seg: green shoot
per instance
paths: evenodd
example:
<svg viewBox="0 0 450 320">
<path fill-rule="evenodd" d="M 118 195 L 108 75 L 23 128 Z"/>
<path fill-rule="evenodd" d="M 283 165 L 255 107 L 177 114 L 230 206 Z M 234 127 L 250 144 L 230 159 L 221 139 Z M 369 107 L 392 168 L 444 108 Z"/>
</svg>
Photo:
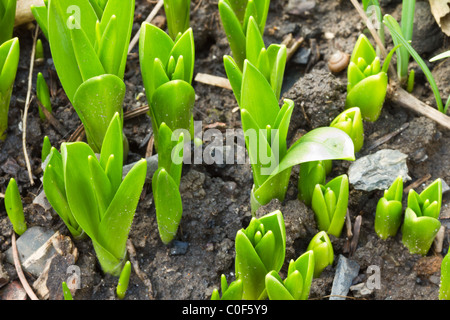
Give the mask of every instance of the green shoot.
<svg viewBox="0 0 450 320">
<path fill-rule="evenodd" d="M 385 24 L 389 30 L 395 43 L 401 44 L 402 46 L 406 48 L 409 53 L 414 59 L 420 67 L 424 73 L 429 83 L 436 100 L 437 107 L 439 111 L 445 114 L 448 108 L 448 103 L 444 106 L 437 85 L 433 76 L 431 72 L 428 67 L 420 56 L 413 48 L 406 39 L 402 36 L 400 28 L 397 22 L 393 17 L 389 15 L 385 15 L 383 20 Z"/>
<path fill-rule="evenodd" d="M 73 300 L 73 297 L 71 292 L 67 285 L 67 283 L 63 281 L 62 284 L 63 294 L 64 300 Z"/>
<path fill-rule="evenodd" d="M 47 83 L 44 78 L 42 74 L 42 73 L 39 72 L 37 76 L 36 89 L 36 95 L 38 100 L 39 100 L 43 107 L 45 107 L 50 113 L 52 112 L 52 108 L 49 89 Z M 45 115 L 39 107 L 39 114 L 41 119 L 43 120 L 45 119 Z"/>
<path fill-rule="evenodd" d="M 226 277 L 223 273 L 221 276 L 221 295 L 218 290 L 219 289 L 214 289 L 211 298 L 211 300 L 242 300 L 243 288 L 243 284 L 242 280 L 238 279 L 234 281 L 229 284 L 228 285 Z"/>
<path fill-rule="evenodd" d="M 166 15 L 169 34 L 174 41 L 178 35 L 184 33 L 189 28 L 190 22 L 190 0 L 164 0 L 164 7 Z"/>
<path fill-rule="evenodd" d="M 391 236 L 392 237 L 396 235 L 402 221 L 402 205 L 403 183 L 403 178 L 399 175 L 395 180 L 389 189 L 384 191 L 384 195 L 378 202 L 376 209 L 375 221 L 374 226 L 376 232 L 379 237 L 384 240 Z"/>
<path fill-rule="evenodd" d="M 18 187 L 16 182 L 14 178 L 11 178 L 6 189 L 4 201 L 7 214 L 15 232 L 19 235 L 21 235 L 27 230 L 27 226 L 25 220 L 23 206 Z"/>
<path fill-rule="evenodd" d="M 128 288 L 130 278 L 131 270 L 131 265 L 130 261 L 127 261 L 124 266 L 120 274 L 118 285 L 117 284 L 116 291 L 117 297 L 120 299 L 124 299 L 125 296 Z"/>
<path fill-rule="evenodd" d="M 0 38 L 0 45 L 12 38 L 15 20 L 16 4 L 17 0 L 0 0 L 0 31 L 1 29 Z"/>
<path fill-rule="evenodd" d="M 0 45 L 0 140 L 5 140 L 7 135 L 8 121 L 8 115 L 11 96 L 18 66 L 20 51 L 19 41 L 18 38 L 14 38 Z"/>
<path fill-rule="evenodd" d="M 323 270 L 328 266 L 333 264 L 334 258 L 334 251 L 330 239 L 328 235 L 325 231 L 321 231 L 315 235 L 310 242 L 307 248 L 307 251 L 312 250 L 314 253 L 315 262 L 314 266 L 314 278 L 319 278 Z"/>
<path fill-rule="evenodd" d="M 97 257 L 104 272 L 114 275 L 119 275 L 126 257 L 126 244 L 136 208 L 145 180 L 147 165 L 145 159 L 139 160 L 122 180 L 123 161 L 122 126 L 119 113 L 116 113 L 111 121 L 105 136 L 99 160 L 93 151 L 85 142 L 62 143 L 61 148 L 61 154 L 53 147 L 45 169 L 43 183 L 46 196 L 52 206 L 62 219 L 72 234 L 79 237 L 85 234 L 91 238 Z"/>
</svg>

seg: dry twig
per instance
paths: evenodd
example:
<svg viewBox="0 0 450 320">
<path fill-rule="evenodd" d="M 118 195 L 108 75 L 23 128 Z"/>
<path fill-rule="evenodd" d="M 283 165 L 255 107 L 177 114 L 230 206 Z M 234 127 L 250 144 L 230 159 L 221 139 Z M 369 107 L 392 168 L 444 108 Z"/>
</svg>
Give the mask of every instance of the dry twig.
<svg viewBox="0 0 450 320">
<path fill-rule="evenodd" d="M 16 236 L 14 232 L 13 231 L 12 238 L 12 248 L 14 264 L 19 278 L 21 282 L 21 283 L 30 299 L 35 300 L 39 300 L 29 284 L 28 283 L 21 266 L 19 258 L 18 253 L 16 242 Z"/>
<path fill-rule="evenodd" d="M 28 174 L 31 185 L 34 185 L 34 179 L 33 179 L 31 167 L 26 147 L 26 135 L 28 110 L 31 102 L 32 79 L 34 66 L 36 46 L 36 42 L 38 35 L 39 31 L 39 27 L 37 24 L 35 32 L 33 39 L 33 43 L 31 55 L 30 67 L 28 81 L 28 90 L 27 92 L 25 108 L 22 121 L 23 126 L 22 139 L 22 144 L 24 156 L 28 172 Z"/>
</svg>

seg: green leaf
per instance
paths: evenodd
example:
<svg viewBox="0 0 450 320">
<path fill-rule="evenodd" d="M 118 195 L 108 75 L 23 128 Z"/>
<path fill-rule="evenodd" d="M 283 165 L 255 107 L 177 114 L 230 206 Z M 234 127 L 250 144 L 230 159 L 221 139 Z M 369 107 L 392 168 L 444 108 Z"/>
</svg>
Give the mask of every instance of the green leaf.
<svg viewBox="0 0 450 320">
<path fill-rule="evenodd" d="M 173 56 L 177 61 L 182 55 L 185 66 L 184 69 L 185 78 L 184 79 L 187 83 L 191 84 L 193 76 L 194 71 L 195 55 L 195 48 L 193 32 L 192 28 L 190 28 L 181 35 L 174 44 L 172 49 L 170 52 L 170 56 Z"/>
<path fill-rule="evenodd" d="M 265 285 L 267 289 L 267 293 L 270 300 L 294 300 L 294 298 L 287 288 L 285 286 L 282 281 L 277 272 L 273 271 L 270 271 L 265 277 Z"/>
<path fill-rule="evenodd" d="M 7 92 L 13 84 L 15 79 L 19 60 L 20 54 L 19 38 L 13 38 L 0 45 L 0 94 L 6 95 Z"/>
<path fill-rule="evenodd" d="M 6 212 L 15 232 L 19 235 L 21 235 L 27 230 L 27 226 L 25 220 L 22 202 L 18 187 L 16 182 L 14 178 L 11 178 L 9 182 L 6 190 L 4 199 Z"/>
<path fill-rule="evenodd" d="M 0 44 L 4 43 L 12 37 L 14 27 L 16 10 L 16 0 L 8 0 L 3 2 L 0 6 L 4 8 L 4 12 L 0 12 L 0 28 L 2 31 L 0 34 Z"/>
<path fill-rule="evenodd" d="M 70 37 L 71 35 L 73 49 L 82 78 L 83 82 L 84 82 L 94 77 L 99 76 L 105 73 L 103 66 L 96 53 L 91 43 L 83 29 L 75 28 L 70 29 Z M 76 19 L 71 17 L 69 19 Z M 71 20 L 69 20 L 69 24 Z"/>
<path fill-rule="evenodd" d="M 173 131 L 177 129 L 184 129 L 189 130 L 191 125 L 192 113 L 195 101 L 195 92 L 192 86 L 188 83 L 182 80 L 173 80 L 162 85 L 154 92 L 151 104 L 152 112 L 155 119 L 154 120 L 157 125 L 156 130 L 154 126 L 155 139 L 157 136 L 157 129 L 162 122 L 165 122 L 169 128 Z"/>
<path fill-rule="evenodd" d="M 45 108 L 50 112 L 52 112 L 51 102 L 50 97 L 49 89 L 47 84 L 41 72 L 39 72 L 37 76 L 36 87 L 36 95 L 38 99 Z M 45 119 L 45 115 L 39 108 L 39 112 L 41 119 Z"/>
<path fill-rule="evenodd" d="M 107 177 L 111 185 L 113 194 L 116 192 L 122 182 L 123 162 L 124 155 L 123 144 L 117 142 L 122 140 L 122 121 L 118 112 L 116 112 L 113 117 L 109 125 L 105 135 L 101 150 L 99 162 Z"/>
<path fill-rule="evenodd" d="M 246 109 L 255 121 L 259 128 L 266 128 L 268 125 L 273 128 L 280 108 L 277 100 L 268 81 L 258 69 L 247 60 L 245 61 L 244 67 L 241 92 L 241 100 L 240 104 L 241 110 Z M 260 111 L 264 109 L 264 113 Z"/>
<path fill-rule="evenodd" d="M 31 5 L 30 8 L 31 11 L 40 28 L 44 35 L 46 39 L 49 39 L 48 34 L 48 8 L 45 6 L 39 6 Z"/>
<path fill-rule="evenodd" d="M 106 31 L 107 28 L 110 28 L 109 24 L 111 19 L 116 20 L 116 27 L 111 32 L 107 32 L 108 35 L 104 35 L 102 41 L 106 41 L 111 42 L 111 49 L 108 53 L 105 48 L 103 59 L 106 71 L 117 76 L 121 79 L 123 79 L 125 70 L 128 50 L 134 18 L 135 0 L 108 0 L 105 7 L 100 25 L 101 30 Z M 104 47 L 106 42 L 101 46 Z M 114 15 L 116 19 L 112 19 Z M 107 38 L 111 35 L 111 38 Z"/>
<path fill-rule="evenodd" d="M 367 121 L 373 122 L 377 120 L 381 112 L 386 94 L 388 79 L 387 74 L 383 72 L 379 72 L 379 73 L 365 78 L 359 82 L 347 93 L 346 102 L 346 109 L 354 107 L 358 107 L 360 108 L 363 119 Z"/>
<path fill-rule="evenodd" d="M 435 237 L 441 226 L 440 220 L 430 217 L 426 216 L 418 217 L 415 212 L 411 208 L 407 208 L 405 213 L 405 217 L 402 229 L 402 241 L 404 245 L 408 248 L 411 254 L 415 254 L 426 255 L 428 252 L 432 244 Z"/>
<path fill-rule="evenodd" d="M 314 253 L 315 262 L 314 265 L 314 278 L 318 278 L 326 267 L 333 264 L 334 258 L 334 253 L 332 245 L 329 237 L 325 231 L 321 231 L 315 235 L 311 240 L 307 248 L 307 251 L 312 250 Z"/>
<path fill-rule="evenodd" d="M 243 282 L 243 294 L 242 298 L 245 300 L 254 300 L 259 298 L 265 287 L 264 279 L 268 271 L 255 250 L 251 242 L 247 237 L 242 230 L 239 230 L 236 235 L 235 243 L 236 259 L 235 257 L 236 277 Z"/>
<path fill-rule="evenodd" d="M 289 265 L 288 276 L 297 270 L 301 273 L 303 280 L 303 286 L 301 296 L 297 299 L 302 300 L 307 300 L 309 296 L 315 268 L 315 262 L 314 251 L 310 250 L 304 253 L 294 261 L 292 259 Z"/>
<path fill-rule="evenodd" d="M 230 46 L 232 53 L 234 59 L 241 70 L 243 69 L 244 61 L 246 57 L 246 39 L 241 23 L 231 7 L 227 2 L 223 0 L 219 0 L 218 7 L 221 20 L 222 24 Z"/>
<path fill-rule="evenodd" d="M 263 39 L 256 21 L 252 15 L 249 19 L 246 35 L 246 59 L 252 64 L 256 66 L 258 62 L 261 50 L 265 49 L 265 45 Z"/>
<path fill-rule="evenodd" d="M 90 147 L 86 144 L 82 142 L 75 142 L 71 143 L 63 143 L 61 146 L 61 152 L 64 171 L 64 180 L 67 199 L 71 212 L 80 226 L 92 240 L 96 240 L 98 236 L 98 228 L 100 221 L 100 214 L 97 201 L 91 179 L 88 161 L 89 156 L 95 157 L 95 155 Z M 80 168 L 86 168 L 81 171 Z"/>
<path fill-rule="evenodd" d="M 159 233 L 161 239 L 164 244 L 170 243 L 176 235 L 182 214 L 182 202 L 179 187 L 164 168 L 159 168 L 153 176 L 152 183 L 152 188 L 154 197 L 156 212 Z"/>
<path fill-rule="evenodd" d="M 242 77 L 243 76 L 242 72 L 239 67 L 231 56 L 226 55 L 225 54 L 223 58 L 224 60 L 224 65 L 228 80 L 229 80 L 231 86 L 238 105 L 240 104 L 241 97 Z"/>
<path fill-rule="evenodd" d="M 159 28 L 151 24 L 144 22 L 141 27 L 139 42 L 139 55 L 142 77 L 145 88 L 148 101 L 151 101 L 154 91 L 162 84 L 161 81 L 155 83 L 155 77 L 154 64 L 157 57 L 160 61 L 162 66 L 166 66 L 169 60 L 174 43 L 170 36 Z M 155 43 L 159 44 L 156 47 Z"/>
<path fill-rule="evenodd" d="M 107 74 L 92 78 L 84 82 L 77 90 L 73 100 L 73 105 L 85 127 L 87 139 L 89 144 L 95 152 L 100 152 L 106 131 L 115 113 L 123 114 L 122 106 L 126 88 L 124 82 L 115 75 Z"/>
<path fill-rule="evenodd" d="M 175 39 L 179 33 L 183 33 L 189 28 L 190 20 L 190 0 L 164 0 L 164 7 L 166 15 L 169 34 L 173 40 Z"/>
<path fill-rule="evenodd" d="M 55 67 L 62 85 L 70 101 L 73 101 L 75 93 L 83 81 L 79 68 L 72 43 L 71 36 L 71 28 L 75 28 L 79 26 L 86 34 L 92 46 L 96 38 L 95 30 L 96 26 L 97 16 L 88 0 L 81 0 L 77 1 L 76 8 L 71 0 L 49 0 L 48 5 L 48 38 L 50 45 L 51 52 Z M 69 24 L 71 15 L 75 18 L 78 25 L 73 25 Z"/>
<path fill-rule="evenodd" d="M 118 284 L 116 288 L 116 293 L 119 299 L 123 299 L 125 297 L 128 287 L 130 278 L 131 270 L 131 265 L 130 261 L 127 261 L 124 266 L 120 274 L 119 280 Z"/>
<path fill-rule="evenodd" d="M 98 227 L 98 242 L 113 255 L 117 258 L 123 257 L 126 250 L 126 244 L 135 212 L 142 190 L 145 180 L 147 167 L 147 163 L 145 159 L 141 159 L 136 163 L 125 177 L 111 202 Z"/>
</svg>

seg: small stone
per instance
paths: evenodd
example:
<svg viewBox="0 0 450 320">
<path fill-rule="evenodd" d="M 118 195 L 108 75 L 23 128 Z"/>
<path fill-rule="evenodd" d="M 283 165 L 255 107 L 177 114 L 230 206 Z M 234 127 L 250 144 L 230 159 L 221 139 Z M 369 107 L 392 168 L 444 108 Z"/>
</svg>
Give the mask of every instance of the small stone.
<svg viewBox="0 0 450 320">
<path fill-rule="evenodd" d="M 4 288 L 0 296 L 0 300 L 26 300 L 27 298 L 27 294 L 25 290 L 19 281 L 12 281 L 11 283 Z"/>
<path fill-rule="evenodd" d="M 408 175 L 408 169 L 406 159 L 409 157 L 397 150 L 384 149 L 372 154 L 368 155 L 358 159 L 350 165 L 348 172 L 349 181 L 355 189 L 367 191 L 380 190 L 387 190 L 398 176 L 403 176 L 403 181 L 407 181 L 411 179 Z"/>
<path fill-rule="evenodd" d="M 52 239 L 58 234 L 50 230 L 39 226 L 35 226 L 27 229 L 18 239 L 16 243 L 20 261 L 24 270 L 25 271 L 30 273 L 37 277 L 41 274 L 45 267 L 46 261 L 53 256 L 56 252 L 52 244 Z M 14 264 L 12 248 L 9 248 L 5 254 L 7 262 Z"/>
<path fill-rule="evenodd" d="M 331 293 L 330 300 L 345 300 L 345 297 L 348 293 L 353 280 L 358 275 L 360 268 L 359 264 L 355 261 L 346 258 L 342 255 L 339 255 L 339 258 L 333 283 Z"/>
<path fill-rule="evenodd" d="M 189 246 L 188 242 L 176 241 L 177 240 L 173 241 L 173 245 L 171 249 L 170 250 L 170 255 L 185 255 Z"/>
</svg>

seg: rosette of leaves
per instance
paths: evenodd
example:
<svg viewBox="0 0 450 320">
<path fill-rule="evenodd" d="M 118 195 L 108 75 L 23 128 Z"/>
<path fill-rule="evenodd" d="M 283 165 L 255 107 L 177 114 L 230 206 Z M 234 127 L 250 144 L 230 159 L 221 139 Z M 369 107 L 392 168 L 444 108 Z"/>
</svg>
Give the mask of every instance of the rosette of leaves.
<svg viewBox="0 0 450 320">
<path fill-rule="evenodd" d="M 220 18 L 229 43 L 232 54 L 239 69 L 243 70 L 244 61 L 247 57 L 247 34 L 250 21 L 252 16 L 255 21 L 260 35 L 263 35 L 270 3 L 270 0 L 220 0 L 218 4 Z"/>
<path fill-rule="evenodd" d="M 315 187 L 312 198 L 312 202 L 311 206 L 314 211 L 319 231 L 324 231 L 336 237 L 340 237 L 341 232 L 344 224 L 347 211 L 349 194 L 349 184 L 347 175 L 343 174 L 333 179 L 324 185 L 317 184 Z"/>
<path fill-rule="evenodd" d="M 303 254 L 296 260 L 291 260 L 289 264 L 287 276 L 283 281 L 278 273 L 273 270 L 268 273 L 265 278 L 265 282 L 267 294 L 270 300 L 307 300 L 309 296 L 311 284 L 313 279 L 315 264 L 314 251 L 309 250 Z"/>
<path fill-rule="evenodd" d="M 307 251 L 312 250 L 314 253 L 315 264 L 314 265 L 314 278 L 319 278 L 323 270 L 328 266 L 333 264 L 334 258 L 334 252 L 332 244 L 328 235 L 325 231 L 321 231 L 315 235 L 311 240 L 307 248 Z"/>
<path fill-rule="evenodd" d="M 317 184 L 325 184 L 326 176 L 330 173 L 332 166 L 332 160 L 319 160 L 315 161 L 307 162 L 300 164 L 298 187 L 299 192 L 298 195 L 299 200 L 303 201 L 306 205 L 310 206 L 314 189 Z"/>
<path fill-rule="evenodd" d="M 242 75 L 241 92 L 238 102 L 240 107 L 242 124 L 247 148 L 253 173 L 254 183 L 251 193 L 251 200 L 252 212 L 255 213 L 258 207 L 266 204 L 276 198 L 283 202 L 286 193 L 292 167 L 304 162 L 335 159 L 354 160 L 354 154 L 353 143 L 350 137 L 342 130 L 330 127 L 317 128 L 309 132 L 296 141 L 288 148 L 286 139 L 294 104 L 292 100 L 285 99 L 281 109 L 276 96 L 265 76 L 250 62 L 246 60 L 244 66 L 244 70 Z"/>
<path fill-rule="evenodd" d="M 57 73 L 66 94 L 83 123 L 88 143 L 95 152 L 100 152 L 105 133 L 114 114 L 118 112 L 122 119 L 124 98 L 126 88 L 123 80 L 134 15 L 135 0 L 110 0 L 106 1 L 82 0 L 48 0 L 45 7 L 40 7 L 39 11 L 44 20 L 40 22 L 40 26 L 46 28 L 52 56 Z M 125 150 L 127 150 L 127 141 L 124 135 Z"/>
<path fill-rule="evenodd" d="M 408 194 L 408 198 L 404 221 L 402 228 L 402 241 L 412 254 L 416 254 L 426 255 L 430 248 L 436 235 L 440 228 L 441 224 L 439 217 L 442 201 L 442 181 L 437 179 L 419 194 L 415 190 L 411 189 Z"/>
<path fill-rule="evenodd" d="M 221 276 L 221 290 L 220 294 L 218 289 L 214 289 L 212 294 L 211 296 L 211 300 L 242 300 L 243 287 L 243 283 L 242 280 L 238 279 L 228 284 L 226 277 L 223 273 Z"/>
<path fill-rule="evenodd" d="M 0 30 L 3 30 L 0 34 L 0 45 L 12 38 L 15 20 L 16 4 L 17 0 L 0 0 Z"/>
<path fill-rule="evenodd" d="M 385 190 L 382 198 L 378 202 L 376 209 L 375 220 L 374 225 L 375 231 L 380 238 L 384 240 L 391 236 L 395 236 L 402 222 L 402 206 L 403 184 L 403 179 L 400 175 L 394 181 L 388 190 Z"/>
<path fill-rule="evenodd" d="M 245 58 L 261 72 L 269 83 L 278 100 L 280 97 L 281 91 L 287 56 L 286 45 L 272 44 L 266 49 L 263 38 L 260 32 L 256 19 L 252 16 L 248 19 L 248 25 L 246 35 Z M 224 66 L 234 94 L 238 102 L 240 101 L 242 86 L 242 67 L 232 56 L 224 55 Z"/>
<path fill-rule="evenodd" d="M 9 106 L 14 83 L 16 76 L 20 53 L 19 38 L 14 38 L 0 45 L 0 140 L 4 140 L 7 135 Z"/>
<path fill-rule="evenodd" d="M 373 122 L 377 120 L 381 112 L 386 95 L 388 80 L 387 72 L 391 58 L 397 47 L 390 51 L 382 66 L 374 48 L 366 36 L 362 33 L 358 38 L 353 50 L 347 72 L 348 82 L 347 87 L 346 108 L 359 107 L 364 120 Z"/>
<path fill-rule="evenodd" d="M 345 110 L 340 114 L 331 122 L 330 126 L 341 129 L 348 134 L 351 138 L 354 144 L 355 152 L 359 152 L 364 144 L 364 132 L 361 111 L 359 107 L 353 107 Z"/>
<path fill-rule="evenodd" d="M 172 39 L 176 39 L 179 33 L 183 33 L 189 29 L 190 23 L 190 0 L 164 0 L 164 6 L 167 22 L 168 30 L 169 34 Z"/>
<path fill-rule="evenodd" d="M 281 211 L 278 210 L 258 218 L 253 217 L 250 222 L 247 228 L 239 230 L 236 235 L 235 244 L 236 257 L 235 258 L 235 269 L 236 279 L 241 280 L 243 287 L 242 299 L 247 300 L 266 299 L 265 282 L 265 276 L 271 271 L 279 272 L 284 262 L 286 246 L 286 237 L 284 221 Z"/>
<path fill-rule="evenodd" d="M 137 162 L 124 178 L 122 178 L 123 155 L 122 132 L 122 125 L 119 113 L 115 113 L 106 133 L 99 160 L 90 146 L 83 142 L 63 143 L 61 147 L 61 154 L 53 147 L 44 172 L 43 183 L 45 194 L 50 203 L 74 235 L 85 233 L 92 241 L 97 257 L 104 272 L 115 276 L 119 275 L 126 258 L 126 244 L 134 215 L 146 176 L 147 165 L 144 159 Z"/>
<path fill-rule="evenodd" d="M 149 111 L 151 117 L 153 132 L 155 139 L 155 145 L 158 151 L 158 169 L 153 176 L 152 183 L 159 232 L 161 240 L 166 244 L 174 239 L 182 214 L 182 203 L 179 189 L 182 167 L 182 153 L 184 138 L 190 134 L 193 128 L 193 109 L 195 101 L 195 92 L 191 84 L 193 73 L 195 50 L 194 45 L 193 32 L 191 28 L 182 34 L 180 32 L 174 42 L 162 29 L 148 23 L 142 24 L 139 47 L 142 75 L 148 101 L 150 106 Z"/>
<path fill-rule="evenodd" d="M 172 40 L 169 35 L 154 25 L 144 22 L 141 28 L 139 47 L 141 71 L 147 98 L 150 108 L 149 112 L 151 119 L 156 149 L 159 143 L 158 132 L 160 127 L 163 122 L 173 131 L 180 129 L 192 130 L 193 126 L 193 116 L 192 112 L 195 101 L 195 92 L 191 84 L 194 70 L 195 51 L 193 33 L 191 28 L 182 34 L 179 34 L 175 40 Z"/>
</svg>

